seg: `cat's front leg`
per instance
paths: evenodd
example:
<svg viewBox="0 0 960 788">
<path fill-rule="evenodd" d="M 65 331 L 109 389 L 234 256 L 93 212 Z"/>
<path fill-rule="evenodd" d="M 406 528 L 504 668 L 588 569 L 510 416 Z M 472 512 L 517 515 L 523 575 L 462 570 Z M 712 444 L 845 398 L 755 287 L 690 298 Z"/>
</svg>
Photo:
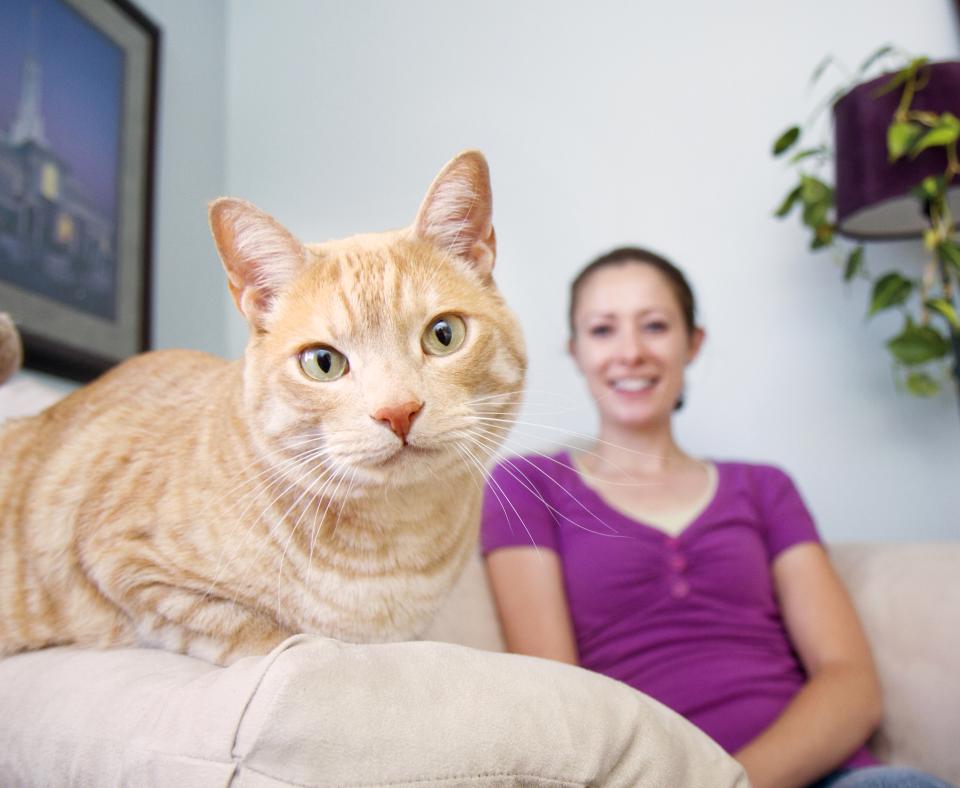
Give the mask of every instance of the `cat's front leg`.
<svg viewBox="0 0 960 788">
<path fill-rule="evenodd" d="M 138 611 L 136 628 L 141 644 L 187 654 L 220 665 L 228 665 L 245 656 L 265 655 L 281 642 L 295 633 L 281 626 L 273 619 L 233 601 L 174 587 L 151 585 L 128 597 L 128 604 L 134 600 Z"/>
<path fill-rule="evenodd" d="M 232 598 L 228 589 L 221 588 L 214 591 L 199 578 L 172 565 L 159 565 L 146 555 L 143 546 L 128 540 L 115 538 L 110 549 L 104 549 L 107 538 L 97 537 L 82 544 L 83 565 L 87 575 L 102 596 L 114 605 L 120 619 L 124 620 L 139 644 L 194 656 L 217 664 L 226 665 L 243 656 L 267 654 L 280 642 L 295 633 L 245 600 Z M 80 636 L 80 645 L 101 645 Z"/>
</svg>

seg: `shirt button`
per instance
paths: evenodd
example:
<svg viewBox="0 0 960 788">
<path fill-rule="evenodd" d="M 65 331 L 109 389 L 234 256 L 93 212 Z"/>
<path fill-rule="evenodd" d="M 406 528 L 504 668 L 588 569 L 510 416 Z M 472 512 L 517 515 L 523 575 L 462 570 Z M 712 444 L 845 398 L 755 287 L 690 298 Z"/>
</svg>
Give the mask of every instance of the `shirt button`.
<svg viewBox="0 0 960 788">
<path fill-rule="evenodd" d="M 681 553 L 672 553 L 669 558 L 669 566 L 676 572 L 683 572 L 687 567 L 687 560 Z"/>
<path fill-rule="evenodd" d="M 688 582 L 684 578 L 679 578 L 674 580 L 671 586 L 671 594 L 674 599 L 682 599 L 688 596 L 690 592 L 690 587 Z"/>
</svg>

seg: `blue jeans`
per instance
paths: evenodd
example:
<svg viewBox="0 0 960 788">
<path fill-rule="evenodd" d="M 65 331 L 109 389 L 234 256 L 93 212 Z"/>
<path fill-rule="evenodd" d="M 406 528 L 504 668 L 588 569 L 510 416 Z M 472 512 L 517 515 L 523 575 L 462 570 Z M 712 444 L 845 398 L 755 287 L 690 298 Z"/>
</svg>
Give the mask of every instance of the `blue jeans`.
<svg viewBox="0 0 960 788">
<path fill-rule="evenodd" d="M 872 767 L 837 771 L 814 783 L 810 788 L 952 788 L 949 784 L 933 776 L 909 767 L 880 765 Z"/>
</svg>

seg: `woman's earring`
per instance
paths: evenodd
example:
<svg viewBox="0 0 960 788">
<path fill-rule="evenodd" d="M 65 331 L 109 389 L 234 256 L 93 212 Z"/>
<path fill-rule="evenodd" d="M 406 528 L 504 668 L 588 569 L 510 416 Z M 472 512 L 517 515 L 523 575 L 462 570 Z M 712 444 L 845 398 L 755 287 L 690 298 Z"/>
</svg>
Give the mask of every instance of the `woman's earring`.
<svg viewBox="0 0 960 788">
<path fill-rule="evenodd" d="M 673 410 L 678 411 L 682 409 L 685 403 L 685 395 L 686 391 L 685 387 L 684 387 L 677 399 Z"/>
</svg>

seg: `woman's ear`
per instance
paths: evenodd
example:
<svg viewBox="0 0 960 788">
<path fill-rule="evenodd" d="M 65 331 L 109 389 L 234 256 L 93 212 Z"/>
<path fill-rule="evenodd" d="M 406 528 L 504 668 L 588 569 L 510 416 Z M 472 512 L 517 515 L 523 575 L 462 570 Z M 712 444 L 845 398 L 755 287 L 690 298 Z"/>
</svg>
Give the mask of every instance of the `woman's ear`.
<svg viewBox="0 0 960 788">
<path fill-rule="evenodd" d="M 698 355 L 706 336 L 705 330 L 701 327 L 696 327 L 691 335 L 690 346 L 687 363 L 692 363 Z"/>
<path fill-rule="evenodd" d="M 567 341 L 567 350 L 578 372 L 582 373 L 582 368 L 578 356 L 578 350 L 575 336 L 571 336 Z"/>
</svg>

